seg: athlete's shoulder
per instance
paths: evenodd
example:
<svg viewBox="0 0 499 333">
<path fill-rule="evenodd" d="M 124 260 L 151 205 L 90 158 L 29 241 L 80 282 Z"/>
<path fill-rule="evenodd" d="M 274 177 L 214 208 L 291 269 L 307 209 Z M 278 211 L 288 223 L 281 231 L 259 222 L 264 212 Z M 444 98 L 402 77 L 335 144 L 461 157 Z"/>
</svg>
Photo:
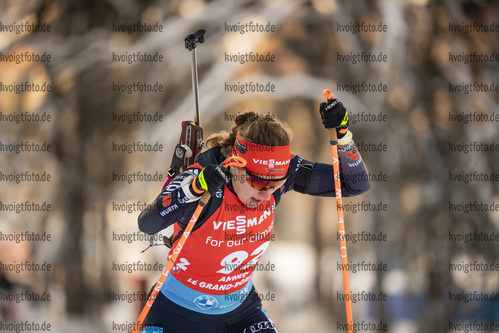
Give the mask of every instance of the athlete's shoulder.
<svg viewBox="0 0 499 333">
<path fill-rule="evenodd" d="M 221 147 L 215 147 L 205 151 L 197 156 L 195 160 L 196 164 L 201 165 L 199 166 L 203 167 L 209 164 L 220 164 L 224 161 L 224 157 L 221 152 Z"/>
</svg>

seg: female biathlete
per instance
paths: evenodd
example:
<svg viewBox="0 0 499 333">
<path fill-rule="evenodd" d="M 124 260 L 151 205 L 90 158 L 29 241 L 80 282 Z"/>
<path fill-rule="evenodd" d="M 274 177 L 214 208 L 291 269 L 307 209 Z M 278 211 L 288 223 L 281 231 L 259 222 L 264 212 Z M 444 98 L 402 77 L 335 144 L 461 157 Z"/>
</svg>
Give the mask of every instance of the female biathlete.
<svg viewBox="0 0 499 333">
<path fill-rule="evenodd" d="M 291 190 L 315 196 L 334 196 L 334 185 L 332 165 L 311 162 L 290 153 L 291 132 L 288 127 L 273 117 L 261 117 L 251 111 L 236 116 L 231 132 L 216 133 L 207 139 L 208 150 L 198 155 L 195 164 L 185 170 L 165 187 L 150 208 L 141 213 L 138 220 L 140 230 L 150 235 L 174 224 L 173 242 L 174 248 L 204 192 L 209 191 L 211 197 L 198 219 L 190 235 L 145 319 L 142 333 L 257 332 L 278 332 L 262 307 L 261 300 L 256 292 L 251 278 L 255 266 L 269 245 L 273 228 L 274 211 L 283 194 Z M 346 197 L 360 194 L 370 189 L 366 169 L 348 128 L 348 114 L 342 103 L 335 99 L 321 104 L 320 109 L 322 121 L 326 129 L 335 128 L 338 135 L 338 148 L 342 178 L 342 195 Z M 231 166 L 227 169 L 220 166 L 223 161 L 232 156 L 240 156 L 248 162 L 245 168 Z"/>
</svg>

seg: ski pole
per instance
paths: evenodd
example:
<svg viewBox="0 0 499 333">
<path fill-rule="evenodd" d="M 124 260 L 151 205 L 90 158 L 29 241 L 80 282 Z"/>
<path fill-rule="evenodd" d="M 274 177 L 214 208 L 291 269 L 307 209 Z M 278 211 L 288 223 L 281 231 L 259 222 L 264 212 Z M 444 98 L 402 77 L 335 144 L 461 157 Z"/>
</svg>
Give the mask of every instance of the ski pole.
<svg viewBox="0 0 499 333">
<path fill-rule="evenodd" d="M 198 83 L 197 69 L 196 50 L 196 42 L 203 43 L 205 40 L 204 35 L 207 31 L 203 29 L 198 29 L 195 33 L 188 35 L 185 39 L 185 46 L 191 53 L 191 65 L 192 81 L 196 112 L 195 124 L 199 126 L 200 125 L 199 112 L 199 106 Z"/>
<path fill-rule="evenodd" d="M 352 309 L 350 295 L 350 287 L 348 270 L 346 268 L 348 264 L 344 220 L 341 190 L 340 173 L 337 143 L 337 134 L 335 128 L 330 128 L 329 130 L 332 158 L 333 164 L 334 182 L 336 197 L 337 208 L 338 230 L 340 237 L 340 251 L 342 267 L 343 280 L 345 300 L 346 313 L 348 333 L 353 333 L 353 326 Z M 325 89 L 322 94 L 329 100 L 333 100 L 333 94 L 329 89 Z"/>
<path fill-rule="evenodd" d="M 210 198 L 210 194 L 206 191 L 202 196 L 193 214 L 182 235 L 172 253 L 161 275 L 155 285 L 137 320 L 134 325 L 131 333 L 137 333 L 141 327 L 147 315 L 162 287 L 169 273 L 175 264 L 177 258 L 180 253 L 203 209 Z M 225 168 L 232 165 L 238 167 L 244 167 L 247 161 L 240 157 L 235 156 L 225 159 L 221 166 Z M 231 161 L 235 159 L 235 162 Z"/>
</svg>

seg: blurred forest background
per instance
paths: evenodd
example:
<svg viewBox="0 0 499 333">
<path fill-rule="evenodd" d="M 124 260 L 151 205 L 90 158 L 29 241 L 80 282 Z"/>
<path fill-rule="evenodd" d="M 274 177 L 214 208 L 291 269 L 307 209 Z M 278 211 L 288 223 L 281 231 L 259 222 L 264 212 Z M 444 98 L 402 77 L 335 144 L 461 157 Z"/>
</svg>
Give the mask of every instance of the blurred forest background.
<svg viewBox="0 0 499 333">
<path fill-rule="evenodd" d="M 375 176 L 368 194 L 343 200 L 350 210 L 345 212 L 347 234 L 365 232 L 384 236 L 383 240 L 348 242 L 349 261 L 387 264 L 385 270 L 350 272 L 352 293 L 386 294 L 383 300 L 354 302 L 353 322 L 370 322 L 380 331 L 405 333 L 464 331 L 464 324 L 474 320 L 486 324 L 499 321 L 499 301 L 482 298 L 464 298 L 471 294 L 499 295 L 499 271 L 463 271 L 464 263 L 499 264 L 499 240 L 464 239 L 465 234 L 499 234 L 499 211 L 464 211 L 465 203 L 499 204 L 498 179 L 462 181 L 453 177 L 476 171 L 487 175 L 499 172 L 498 151 L 452 151 L 451 145 L 472 142 L 499 144 L 498 121 L 454 121 L 454 116 L 472 113 L 480 115 L 499 114 L 498 92 L 451 92 L 450 84 L 479 82 L 499 84 L 498 61 L 451 61 L 450 55 L 499 53 L 498 32 L 466 32 L 450 28 L 475 22 L 483 25 L 499 24 L 499 2 L 491 0 L 409 0 L 401 1 L 291 0 L 264 1 L 192 0 L 183 1 L 141 0 L 68 1 L 58 0 L 1 0 L 0 7 L 0 47 L 0 81 L 4 84 L 30 82 L 51 84 L 53 91 L 16 93 L 0 89 L 0 140 L 3 145 L 25 142 L 52 145 L 50 152 L 13 152 L 0 149 L 0 263 L 0 323 L 50 322 L 52 332 L 100 332 L 129 331 L 141 308 L 143 295 L 157 279 L 161 271 L 121 271 L 123 263 L 165 263 L 166 248 L 158 246 L 141 253 L 150 243 L 137 230 L 138 205 L 151 202 L 161 189 L 180 130 L 180 122 L 195 118 L 191 79 L 191 53 L 184 48 L 184 37 L 202 27 L 207 30 L 205 42 L 197 47 L 201 118 L 205 136 L 231 126 L 230 117 L 249 108 L 263 115 L 271 113 L 286 121 L 294 131 L 293 152 L 309 160 L 331 162 L 328 134 L 321 126 L 318 110 L 323 88 L 330 88 L 350 111 L 352 132 L 371 175 Z M 346 332 L 342 282 L 334 200 L 287 193 L 276 211 L 275 238 L 261 262 L 275 264 L 275 271 L 256 272 L 254 279 L 259 292 L 276 296 L 263 304 L 280 332 Z M 274 83 L 274 92 L 244 94 L 227 91 L 226 85 L 241 82 Z M 140 82 L 163 85 L 163 92 L 124 93 L 113 90 L 113 84 Z M 340 85 L 360 82 L 385 83 L 386 92 L 337 91 Z M 274 54 L 274 62 L 231 62 L 225 57 L 242 53 Z M 129 53 L 161 54 L 162 62 L 119 62 L 114 56 Z M 164 145 L 162 151 L 125 153 L 115 146 L 136 142 Z M 51 211 L 15 213 L 9 205 L 24 202 L 51 203 Z M 24 22 L 50 25 L 51 32 L 14 33 L 7 26 Z M 345 62 L 339 56 L 359 53 L 386 54 L 386 62 Z M 341 27 L 363 22 L 386 25 L 386 32 L 343 32 Z M 274 32 L 230 32 L 227 26 L 250 23 L 275 26 Z M 3 56 L 26 53 L 51 56 L 50 62 L 14 62 Z M 162 121 L 118 122 L 116 116 L 138 113 L 163 116 Z M 139 22 L 162 28 L 161 32 L 123 32 L 115 27 Z M 15 272 L 8 265 L 27 262 L 51 264 L 50 270 Z M 163 175 L 156 181 L 122 181 L 120 176 L 138 172 Z M 7 116 L 27 113 L 52 116 L 48 122 L 13 121 Z M 14 181 L 10 176 L 23 173 L 51 174 L 50 181 Z M 26 232 L 51 235 L 50 240 L 16 242 L 10 238 Z M 352 211 L 359 202 L 361 207 L 387 205 L 380 211 Z M 368 151 L 369 144 L 387 146 L 383 151 Z M 361 118 L 362 114 L 381 115 L 383 120 Z M 51 300 L 32 300 L 48 293 Z M 122 210 L 125 205 L 132 205 L 130 212 Z M 15 299 L 27 293 L 34 296 Z"/>
</svg>

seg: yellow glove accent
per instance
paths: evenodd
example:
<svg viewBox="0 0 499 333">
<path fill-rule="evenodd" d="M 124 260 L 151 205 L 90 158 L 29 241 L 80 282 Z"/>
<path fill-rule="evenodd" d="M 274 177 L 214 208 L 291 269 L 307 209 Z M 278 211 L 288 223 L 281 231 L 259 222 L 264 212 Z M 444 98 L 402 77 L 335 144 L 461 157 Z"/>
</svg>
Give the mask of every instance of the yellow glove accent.
<svg viewBox="0 0 499 333">
<path fill-rule="evenodd" d="M 340 125 L 340 127 L 343 126 L 347 125 L 349 119 L 348 114 L 349 113 L 345 112 L 345 115 Z"/>
<path fill-rule="evenodd" d="M 208 188 L 204 175 L 203 171 L 200 172 L 197 178 L 198 178 L 199 182 L 200 185 L 203 190 L 208 191 Z"/>
</svg>

